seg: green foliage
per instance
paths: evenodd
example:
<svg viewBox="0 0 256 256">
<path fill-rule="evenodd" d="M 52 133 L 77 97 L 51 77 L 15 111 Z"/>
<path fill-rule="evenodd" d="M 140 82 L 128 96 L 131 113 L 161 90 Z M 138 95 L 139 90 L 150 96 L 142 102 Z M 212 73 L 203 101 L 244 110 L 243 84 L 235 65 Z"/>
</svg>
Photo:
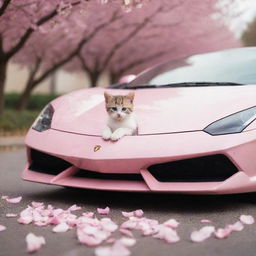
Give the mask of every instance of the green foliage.
<svg viewBox="0 0 256 256">
<path fill-rule="evenodd" d="M 52 94 L 32 94 L 30 97 L 28 104 L 28 110 L 40 110 L 51 101 L 55 98 L 59 96 L 58 95 Z M 5 105 L 6 109 L 16 109 L 17 107 L 20 96 L 20 94 L 16 93 L 7 93 L 9 94 L 5 94 L 4 99 L 5 97 Z"/>
<path fill-rule="evenodd" d="M 19 111 L 12 110 L 8 109 L 10 110 L 5 110 L 2 116 L 0 116 L 0 133 L 10 133 L 18 131 L 26 131 L 32 124 L 40 112 L 41 111 L 26 111 L 28 110 L 17 112 Z"/>
</svg>

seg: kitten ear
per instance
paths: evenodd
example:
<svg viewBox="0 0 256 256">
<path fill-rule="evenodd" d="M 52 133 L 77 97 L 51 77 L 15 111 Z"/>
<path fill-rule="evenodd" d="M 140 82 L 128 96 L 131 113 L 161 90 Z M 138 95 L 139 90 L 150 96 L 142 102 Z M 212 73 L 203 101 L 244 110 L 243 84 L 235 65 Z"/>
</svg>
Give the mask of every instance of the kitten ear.
<svg viewBox="0 0 256 256">
<path fill-rule="evenodd" d="M 132 104 L 135 96 L 135 93 L 133 92 L 131 92 L 127 95 L 125 96 L 132 101 L 131 102 Z"/>
<path fill-rule="evenodd" d="M 108 103 L 110 99 L 112 96 L 106 92 L 104 92 L 104 95 L 106 103 Z"/>
</svg>

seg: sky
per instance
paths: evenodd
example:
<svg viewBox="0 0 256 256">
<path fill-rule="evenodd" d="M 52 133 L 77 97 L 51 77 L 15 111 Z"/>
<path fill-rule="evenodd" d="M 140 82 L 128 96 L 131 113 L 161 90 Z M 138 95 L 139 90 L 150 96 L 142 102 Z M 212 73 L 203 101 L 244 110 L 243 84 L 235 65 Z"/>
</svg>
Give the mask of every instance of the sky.
<svg viewBox="0 0 256 256">
<path fill-rule="evenodd" d="M 236 37 L 240 37 L 242 32 L 246 29 L 247 24 L 251 21 L 256 17 L 256 0 L 233 0 L 234 2 L 232 6 L 232 10 L 228 10 L 225 6 L 231 0 L 219 0 L 218 5 L 223 8 L 224 8 L 224 15 L 226 11 L 227 13 L 231 11 L 232 16 L 234 16 L 231 20 L 227 19 L 226 21 L 228 24 L 231 30 L 235 33 Z"/>
</svg>

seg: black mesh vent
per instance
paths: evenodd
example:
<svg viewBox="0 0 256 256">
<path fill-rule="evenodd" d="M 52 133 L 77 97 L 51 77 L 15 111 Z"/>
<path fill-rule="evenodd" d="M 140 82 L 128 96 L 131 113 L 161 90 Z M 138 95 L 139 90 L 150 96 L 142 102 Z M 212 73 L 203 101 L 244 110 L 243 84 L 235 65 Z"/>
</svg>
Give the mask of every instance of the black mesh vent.
<svg viewBox="0 0 256 256">
<path fill-rule="evenodd" d="M 30 166 L 29 167 L 30 170 L 37 172 L 54 175 L 57 175 L 63 171 L 73 165 L 69 163 L 62 159 L 45 153 L 32 149 L 31 150 L 31 158 L 32 162 Z"/>
<path fill-rule="evenodd" d="M 224 155 L 218 154 L 219 155 L 214 155 L 202 157 L 194 158 L 183 160 L 164 163 L 152 165 L 148 168 L 149 172 L 160 182 L 207 182 L 222 181 L 230 177 L 238 171 L 232 162 Z"/>
<path fill-rule="evenodd" d="M 117 173 L 119 174 L 113 173 L 102 173 L 90 171 L 82 169 L 81 169 L 73 176 L 77 177 L 86 178 L 98 179 L 105 180 L 116 180 L 135 181 L 143 181 L 143 179 L 141 175 L 139 174 L 126 174 L 128 173 L 123 174 Z"/>
</svg>

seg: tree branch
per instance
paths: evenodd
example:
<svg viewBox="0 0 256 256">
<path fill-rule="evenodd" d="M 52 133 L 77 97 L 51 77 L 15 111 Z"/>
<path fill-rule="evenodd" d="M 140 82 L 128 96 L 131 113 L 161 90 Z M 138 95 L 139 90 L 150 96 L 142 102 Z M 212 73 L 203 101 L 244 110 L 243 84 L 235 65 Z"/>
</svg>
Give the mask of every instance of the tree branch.
<svg viewBox="0 0 256 256">
<path fill-rule="evenodd" d="M 3 4 L 1 5 L 0 12 L 0 18 L 5 12 L 5 11 L 10 3 L 12 1 L 10 0 L 3 0 Z"/>
<path fill-rule="evenodd" d="M 67 63 L 76 56 L 78 56 L 84 45 L 85 44 L 91 40 L 99 31 L 113 22 L 119 18 L 117 14 L 119 12 L 114 12 L 110 20 L 99 25 L 85 38 L 81 39 L 77 46 L 68 56 L 57 63 L 55 64 L 44 72 L 44 73 L 35 80 L 33 84 L 33 88 L 39 83 L 43 81 L 46 78 L 53 72 L 57 70 L 59 68 Z"/>
<path fill-rule="evenodd" d="M 145 62 L 150 61 L 154 59 L 158 58 L 164 55 L 168 52 L 168 50 L 164 50 L 153 54 L 144 58 L 141 58 L 133 61 L 129 63 L 121 68 L 116 72 L 112 70 L 111 73 L 117 74 L 116 77 L 121 76 L 126 72 L 133 68 L 134 68 L 145 63 Z"/>
<path fill-rule="evenodd" d="M 24 45 L 30 37 L 34 31 L 32 28 L 28 28 L 21 38 L 20 39 L 15 46 L 6 53 L 6 59 L 8 60 L 20 50 Z M 46 15 L 37 21 L 35 25 L 38 26 L 42 25 L 50 20 L 55 17 L 58 13 L 58 6 L 57 4 L 56 8 Z M 80 4 L 80 1 L 79 1 L 72 3 L 72 7 L 73 6 Z M 64 9 L 68 8 L 66 7 L 62 8 Z"/>
<path fill-rule="evenodd" d="M 117 50 L 127 43 L 127 42 L 131 40 L 131 38 L 135 36 L 138 33 L 151 21 L 153 17 L 159 13 L 163 8 L 161 5 L 159 8 L 157 8 L 155 12 L 151 15 L 147 17 L 134 29 L 125 37 L 122 40 L 115 44 L 109 52 L 102 64 L 100 70 L 101 71 L 103 71 L 107 66 L 112 58 L 115 54 Z"/>
<path fill-rule="evenodd" d="M 79 52 L 77 56 L 81 63 L 82 69 L 87 72 L 90 72 L 91 71 L 89 67 L 86 63 L 80 52 Z"/>
</svg>

